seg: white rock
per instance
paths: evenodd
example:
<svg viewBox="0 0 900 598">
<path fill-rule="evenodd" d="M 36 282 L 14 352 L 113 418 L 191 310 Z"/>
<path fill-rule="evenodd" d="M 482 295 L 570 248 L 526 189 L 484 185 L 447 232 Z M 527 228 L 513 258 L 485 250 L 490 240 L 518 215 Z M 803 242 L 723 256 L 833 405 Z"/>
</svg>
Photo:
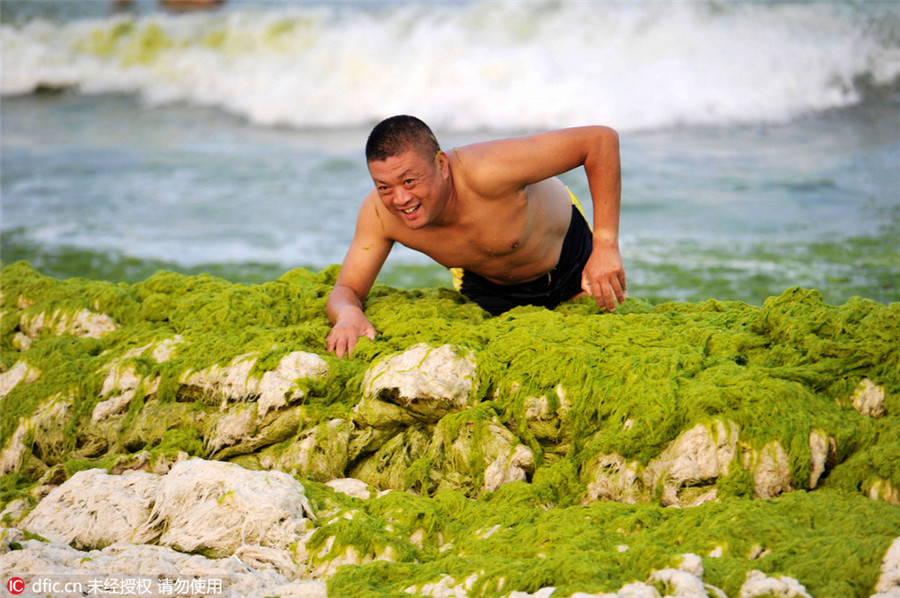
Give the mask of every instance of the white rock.
<svg viewBox="0 0 900 598">
<path fill-rule="evenodd" d="M 555 408 L 551 407 L 551 400 L 545 395 L 538 397 L 529 397 L 524 400 L 524 413 L 527 424 L 537 438 L 553 441 L 560 441 L 559 435 L 561 430 L 561 421 L 569 411 L 571 406 L 566 393 L 561 385 L 557 385 L 555 392 L 560 404 Z"/>
<path fill-rule="evenodd" d="M 34 339 L 25 334 L 21 332 L 16 332 L 13 338 L 13 347 L 22 352 L 26 352 L 30 347 Z"/>
<path fill-rule="evenodd" d="M 189 555 L 161 546 L 118 543 L 104 549 L 83 552 L 60 543 L 29 540 L 21 543 L 23 548 L 0 555 L 0 570 L 13 572 L 24 578 L 49 578 L 82 583 L 82 589 L 87 590 L 92 580 L 112 580 L 118 582 L 145 580 L 153 596 L 174 595 L 172 584 L 179 580 L 201 579 L 205 584 L 221 583 L 221 592 L 188 592 L 180 595 L 203 596 L 214 595 L 226 598 L 244 598 L 248 596 L 278 596 L 296 598 L 327 598 L 325 581 L 292 581 L 271 568 L 258 569 L 235 558 L 211 559 L 198 555 Z M 55 598 L 81 598 L 84 593 L 54 593 Z M 165 580 L 170 582 L 166 591 Z"/>
<path fill-rule="evenodd" d="M 680 491 L 683 486 L 715 481 L 718 477 L 727 475 L 737 450 L 738 434 L 739 428 L 735 422 L 716 421 L 714 428 L 701 423 L 683 433 L 668 446 L 647 467 L 644 478 L 644 483 L 647 488 L 655 488 L 659 479 L 663 480 L 661 501 L 664 506 L 681 505 Z"/>
<path fill-rule="evenodd" d="M 73 313 L 66 313 L 61 310 L 57 310 L 51 315 L 42 312 L 31 316 L 23 314 L 20 320 L 20 329 L 33 339 L 45 331 L 57 336 L 67 334 L 82 337 L 100 338 L 105 333 L 118 329 L 118 325 L 106 314 L 96 313 L 86 309 Z"/>
<path fill-rule="evenodd" d="M 13 544 L 20 544 L 26 540 L 25 532 L 18 528 L 14 528 L 0 527 L 0 554 L 4 554 L 13 549 Z M 9 510 L 9 506 L 4 510 L 2 515 L 6 515 Z M 16 503 L 24 503 L 25 501 L 21 499 L 14 501 Z M 27 504 L 25 505 L 18 504 L 17 507 L 27 508 Z"/>
<path fill-rule="evenodd" d="M 881 500 L 896 505 L 900 505 L 900 489 L 892 485 L 891 480 L 880 478 L 875 478 L 870 485 L 866 492 L 867 496 L 874 500 Z"/>
<path fill-rule="evenodd" d="M 814 489 L 817 485 L 819 479 L 825 470 L 829 446 L 829 440 L 825 432 L 818 430 L 813 430 L 810 434 L 809 441 L 811 453 L 811 466 L 809 482 L 809 488 Z"/>
<path fill-rule="evenodd" d="M 744 467 L 753 470 L 754 488 L 754 495 L 758 498 L 772 498 L 793 490 L 789 458 L 778 440 L 773 440 L 765 445 L 758 451 L 750 451 L 744 458 Z"/>
<path fill-rule="evenodd" d="M 184 386 L 196 388 L 203 393 L 224 403 L 231 402 L 256 400 L 258 404 L 257 418 L 261 421 L 268 411 L 302 399 L 306 395 L 303 391 L 293 387 L 298 379 L 325 377 L 328 369 L 326 362 L 319 355 L 303 352 L 292 352 L 282 358 L 276 368 L 257 377 L 250 375 L 257 358 L 250 354 L 237 356 L 226 366 L 214 365 L 195 372 L 186 372 L 180 380 Z"/>
<path fill-rule="evenodd" d="M 811 598 L 804 587 L 795 579 L 786 576 L 768 577 L 762 572 L 755 570 L 748 572 L 746 580 L 740 589 L 739 598 L 753 598 L 757 597 L 774 598 Z"/>
<path fill-rule="evenodd" d="M 231 401 L 247 401 L 256 396 L 256 385 L 249 382 L 251 371 L 257 359 L 249 354 L 236 356 L 228 365 L 215 364 L 200 370 L 183 374 L 180 381 L 182 385 L 196 388 L 210 397 L 224 402 Z"/>
<path fill-rule="evenodd" d="M 30 419 L 26 420 L 20 418 L 19 424 L 9 440 L 6 446 L 0 454 L 0 476 L 17 470 L 22 464 L 23 459 L 27 449 L 24 442 L 25 437 L 28 431 L 33 428 L 33 424 Z"/>
<path fill-rule="evenodd" d="M 264 374 L 259 382 L 258 391 L 260 395 L 257 401 L 259 411 L 257 417 L 261 420 L 269 410 L 282 407 L 287 404 L 286 397 L 290 392 L 292 402 L 305 397 L 302 391 L 292 388 L 298 379 L 321 378 L 327 374 L 328 368 L 327 363 L 318 355 L 306 352 L 296 351 L 283 357 L 275 369 Z"/>
<path fill-rule="evenodd" d="M 288 448 L 272 456 L 264 455 L 260 457 L 260 463 L 266 468 L 295 472 L 302 476 L 316 480 L 331 479 L 344 475 L 348 460 L 348 446 L 350 438 L 350 427 L 345 419 L 334 419 L 303 431 L 293 440 Z"/>
<path fill-rule="evenodd" d="M 375 489 L 362 480 L 351 478 L 341 478 L 328 481 L 326 485 L 338 492 L 357 498 L 364 499 L 369 499 L 375 495 Z"/>
<path fill-rule="evenodd" d="M 109 367 L 107 374 L 101 387 L 100 395 L 105 396 L 114 392 L 122 392 L 136 389 L 142 379 L 137 374 L 134 364 L 128 364 L 122 363 L 120 359 L 111 367 Z"/>
<path fill-rule="evenodd" d="M 37 368 L 33 368 L 23 361 L 18 361 L 11 369 L 4 373 L 0 374 L 0 399 L 5 398 L 13 388 L 21 382 L 27 383 L 31 383 L 37 380 L 40 376 L 40 372 Z"/>
<path fill-rule="evenodd" d="M 661 598 L 657 588 L 642 582 L 635 582 L 627 584 L 621 588 L 617 594 L 619 598 Z"/>
<path fill-rule="evenodd" d="M 109 418 L 125 411 L 128 407 L 135 394 L 135 390 L 131 389 L 100 402 L 96 405 L 92 413 L 92 423 L 96 424 Z"/>
<path fill-rule="evenodd" d="M 257 417 L 252 405 L 248 406 L 243 405 L 232 409 L 218 420 L 214 433 L 207 441 L 207 451 L 212 455 L 224 447 L 233 445 L 243 440 L 251 437 L 255 434 Z"/>
<path fill-rule="evenodd" d="M 422 597 L 427 596 L 433 598 L 469 598 L 469 591 L 474 585 L 478 578 L 478 574 L 472 574 L 462 582 L 458 582 L 453 578 L 448 575 L 443 575 L 438 581 L 424 584 L 420 587 L 412 586 L 405 589 L 404 592 Z"/>
<path fill-rule="evenodd" d="M 534 472 L 535 465 L 532 451 L 524 445 L 517 445 L 511 455 L 500 455 L 485 469 L 483 491 L 493 492 L 503 485 L 515 481 L 526 481 L 529 474 Z"/>
<path fill-rule="evenodd" d="M 544 587 L 533 593 L 531 593 L 520 591 L 515 591 L 508 594 L 507 598 L 548 598 L 553 595 L 556 589 L 555 587 Z"/>
<path fill-rule="evenodd" d="M 877 592 L 884 593 L 896 590 L 900 590 L 900 537 L 898 537 L 891 545 L 885 555 L 880 568 L 881 574 L 875 588 Z"/>
<path fill-rule="evenodd" d="M 0 514 L 0 521 L 4 522 L 8 521 L 16 525 L 27 513 L 30 507 L 29 502 L 25 499 L 21 498 L 19 499 L 15 499 L 9 502 Z M 0 534 L 4 530 L 10 528 L 0 528 Z M 3 547 L 0 543 L 0 551 L 2 551 Z"/>
<path fill-rule="evenodd" d="M 174 337 L 165 339 L 153 346 L 151 357 L 158 363 L 163 363 L 171 360 L 176 350 L 184 341 L 182 336 L 177 333 Z"/>
<path fill-rule="evenodd" d="M 436 422 L 446 414 L 464 409 L 472 392 L 475 376 L 475 362 L 470 352 L 446 345 L 436 348 L 423 344 L 417 344 L 402 353 L 378 362 L 367 371 L 363 383 L 363 393 L 366 398 L 379 398 L 396 404 L 424 421 Z"/>
<path fill-rule="evenodd" d="M 649 584 L 663 584 L 667 589 L 666 595 L 676 598 L 708 598 L 707 592 L 701 579 L 686 571 L 674 569 L 665 569 L 652 572 L 648 580 Z"/>
<path fill-rule="evenodd" d="M 187 552 L 200 552 L 217 556 L 231 555 L 243 544 L 256 544 L 285 550 L 302 535 L 312 514 L 303 486 L 290 475 L 277 471 L 251 471 L 230 463 L 192 459 L 176 464 L 161 481 L 149 521 L 135 535 L 135 541 L 148 542 L 158 538 L 158 543 Z"/>
<path fill-rule="evenodd" d="M 102 468 L 78 472 L 64 483 L 50 492 L 21 523 L 21 528 L 46 538 L 72 545 L 79 548 L 102 548 L 117 542 L 130 540 L 135 530 L 147 520 L 160 480 L 160 476 L 138 471 L 132 471 L 124 475 L 110 476 Z"/>
<path fill-rule="evenodd" d="M 591 472 L 591 480 L 588 484 L 586 495 L 583 503 L 598 501 L 612 501 L 632 504 L 649 500 L 651 496 L 645 487 L 643 479 L 639 472 L 643 469 L 638 461 L 628 461 L 622 456 L 616 453 L 597 455 L 586 468 Z"/>
<path fill-rule="evenodd" d="M 678 567 L 679 570 L 689 573 L 702 580 L 705 573 L 701 557 L 692 553 L 687 553 L 682 555 L 682 560 Z"/>
<path fill-rule="evenodd" d="M 70 397 L 58 393 L 41 402 L 31 417 L 19 419 L 18 425 L 4 449 L 0 454 L 0 475 L 19 469 L 27 452 L 32 451 L 37 455 L 41 449 L 47 449 L 51 454 L 58 451 L 59 435 L 45 433 L 49 430 L 59 431 L 64 424 L 69 420 L 69 411 L 74 400 Z M 24 440 L 31 432 L 35 435 L 33 445 L 26 447 Z"/>
<path fill-rule="evenodd" d="M 101 388 L 100 395 L 107 398 L 96 405 L 92 413 L 92 422 L 96 424 L 122 412 L 126 411 L 136 391 L 143 381 L 146 385 L 145 390 L 146 394 L 155 394 L 158 390 L 160 379 L 156 378 L 147 382 L 138 375 L 134 364 L 132 360 L 143 355 L 152 348 L 151 356 L 158 364 L 170 360 L 175 349 L 184 341 L 180 335 L 164 340 L 156 344 L 149 344 L 129 350 L 122 356 L 113 360 L 101 369 L 107 373 Z"/>
<path fill-rule="evenodd" d="M 308 571 L 311 577 L 317 579 L 331 577 L 340 568 L 346 565 L 365 565 L 376 561 L 397 562 L 397 553 L 390 545 L 381 550 L 371 550 L 367 552 L 361 552 L 357 546 L 347 546 L 334 551 L 335 536 L 329 536 L 321 548 L 315 553 L 311 555 L 307 552 L 304 546 L 309 537 L 304 537 L 298 544 L 297 554 L 299 559 L 309 563 Z"/>
<path fill-rule="evenodd" d="M 860 381 L 851 398 L 851 403 L 856 410 L 863 415 L 875 418 L 879 418 L 883 416 L 885 412 L 884 407 L 884 387 L 874 384 L 869 378 L 865 378 Z"/>
</svg>

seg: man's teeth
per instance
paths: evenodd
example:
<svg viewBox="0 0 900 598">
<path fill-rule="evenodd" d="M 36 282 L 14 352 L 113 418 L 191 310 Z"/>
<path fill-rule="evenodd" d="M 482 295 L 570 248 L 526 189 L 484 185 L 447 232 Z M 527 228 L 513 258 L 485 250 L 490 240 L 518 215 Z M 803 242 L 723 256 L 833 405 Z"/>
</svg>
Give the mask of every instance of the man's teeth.
<svg viewBox="0 0 900 598">
<path fill-rule="evenodd" d="M 403 210 L 400 210 L 407 214 L 411 214 L 415 212 L 419 207 L 418 205 L 411 208 Z"/>
</svg>

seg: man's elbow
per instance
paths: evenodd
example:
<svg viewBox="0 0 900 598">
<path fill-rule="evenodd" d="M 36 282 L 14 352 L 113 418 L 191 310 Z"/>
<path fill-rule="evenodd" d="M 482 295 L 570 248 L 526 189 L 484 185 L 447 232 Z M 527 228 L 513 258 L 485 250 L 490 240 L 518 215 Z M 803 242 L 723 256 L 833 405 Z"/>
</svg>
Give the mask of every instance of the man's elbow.
<svg viewBox="0 0 900 598">
<path fill-rule="evenodd" d="M 605 169 L 616 168 L 619 161 L 619 136 L 614 128 L 599 125 L 592 128 L 592 135 L 586 151 L 584 163 L 585 167 L 590 169 L 595 167 Z"/>
<path fill-rule="evenodd" d="M 603 149 L 608 150 L 613 149 L 618 151 L 619 143 L 619 136 L 616 130 L 608 126 L 601 125 L 596 127 L 596 141 Z"/>
</svg>

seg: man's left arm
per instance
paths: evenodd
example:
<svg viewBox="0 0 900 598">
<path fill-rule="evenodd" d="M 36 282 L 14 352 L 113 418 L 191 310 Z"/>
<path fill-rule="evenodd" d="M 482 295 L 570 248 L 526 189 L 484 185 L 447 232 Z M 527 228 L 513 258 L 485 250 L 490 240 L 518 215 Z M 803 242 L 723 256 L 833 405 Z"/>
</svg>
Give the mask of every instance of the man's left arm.
<svg viewBox="0 0 900 598">
<path fill-rule="evenodd" d="M 621 186 L 621 170 L 618 135 L 611 129 L 602 127 L 595 142 L 595 150 L 587 155 L 584 165 L 590 188 L 593 207 L 593 251 L 582 273 L 582 289 L 594 297 L 600 307 L 614 312 L 617 301 L 622 304 L 626 295 L 625 273 L 618 245 L 619 233 Z"/>
</svg>

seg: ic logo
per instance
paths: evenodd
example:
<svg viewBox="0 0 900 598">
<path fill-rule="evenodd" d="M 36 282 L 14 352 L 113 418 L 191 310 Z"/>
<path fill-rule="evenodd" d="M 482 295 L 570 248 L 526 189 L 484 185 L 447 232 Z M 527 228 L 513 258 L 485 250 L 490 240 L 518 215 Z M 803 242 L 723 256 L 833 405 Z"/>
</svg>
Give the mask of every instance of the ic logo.
<svg viewBox="0 0 900 598">
<path fill-rule="evenodd" d="M 7 582 L 7 588 L 9 592 L 15 595 L 21 594 L 25 588 L 25 583 L 22 578 L 16 577 L 11 577 Z"/>
</svg>

